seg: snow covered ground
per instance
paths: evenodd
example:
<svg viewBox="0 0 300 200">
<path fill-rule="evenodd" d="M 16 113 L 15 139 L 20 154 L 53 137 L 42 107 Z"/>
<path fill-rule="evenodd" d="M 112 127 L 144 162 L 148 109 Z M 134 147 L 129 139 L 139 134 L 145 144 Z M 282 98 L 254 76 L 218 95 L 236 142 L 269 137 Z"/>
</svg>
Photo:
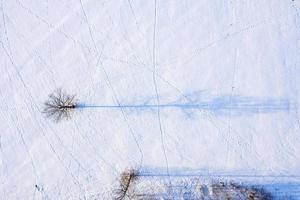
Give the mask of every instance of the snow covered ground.
<svg viewBox="0 0 300 200">
<path fill-rule="evenodd" d="M 300 125 L 299 121 L 300 85 L 300 25 L 300 0 L 143 0 L 43 0 L 1 0 L 0 21 L 0 199 L 90 199 L 96 196 L 104 199 L 118 179 L 119 173 L 126 168 L 149 169 L 163 169 L 165 174 L 173 171 L 200 170 L 208 174 L 221 173 L 229 175 L 234 179 L 235 175 L 290 177 L 289 181 L 300 183 Z M 71 120 L 55 123 L 42 115 L 43 104 L 49 94 L 59 87 L 72 94 L 84 105 L 89 105 L 75 112 Z"/>
</svg>

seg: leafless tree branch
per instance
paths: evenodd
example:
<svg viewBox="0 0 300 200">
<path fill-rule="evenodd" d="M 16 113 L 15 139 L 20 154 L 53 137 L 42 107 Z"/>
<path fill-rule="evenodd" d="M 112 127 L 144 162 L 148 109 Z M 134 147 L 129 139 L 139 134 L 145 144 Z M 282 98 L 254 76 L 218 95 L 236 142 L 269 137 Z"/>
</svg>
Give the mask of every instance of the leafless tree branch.
<svg viewBox="0 0 300 200">
<path fill-rule="evenodd" d="M 46 117 L 54 119 L 55 122 L 58 122 L 64 119 L 70 119 L 72 112 L 77 107 L 77 103 L 75 99 L 75 95 L 69 95 L 65 93 L 62 89 L 58 89 L 49 95 L 49 99 L 44 103 L 44 108 L 42 112 L 46 115 Z"/>
<path fill-rule="evenodd" d="M 132 199 L 131 194 L 128 192 L 131 185 L 133 183 L 137 180 L 138 176 L 138 171 L 132 169 L 130 170 L 124 171 L 121 175 L 119 188 L 114 191 L 114 198 L 112 199 L 119 200 L 123 200 L 127 197 L 128 199 Z"/>
</svg>

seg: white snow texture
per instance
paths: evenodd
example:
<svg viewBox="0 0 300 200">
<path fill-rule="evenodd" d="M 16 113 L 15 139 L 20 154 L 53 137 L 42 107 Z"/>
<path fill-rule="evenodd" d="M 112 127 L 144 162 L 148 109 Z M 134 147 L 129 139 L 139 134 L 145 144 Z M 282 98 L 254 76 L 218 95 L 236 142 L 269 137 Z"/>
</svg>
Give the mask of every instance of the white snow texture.
<svg viewBox="0 0 300 200">
<path fill-rule="evenodd" d="M 211 174 L 224 173 L 232 175 L 278 176 L 283 175 L 294 177 L 300 176 L 300 128 L 299 124 L 300 82 L 300 29 L 300 0 L 104 0 L 0 0 L 0 199 L 76 199 L 109 198 L 109 194 L 117 183 L 118 175 L 125 169 L 133 168 L 164 172 L 194 170 Z M 74 112 L 71 119 L 55 123 L 41 112 L 49 94 L 59 87 L 71 94 L 75 94 L 82 106 Z"/>
</svg>

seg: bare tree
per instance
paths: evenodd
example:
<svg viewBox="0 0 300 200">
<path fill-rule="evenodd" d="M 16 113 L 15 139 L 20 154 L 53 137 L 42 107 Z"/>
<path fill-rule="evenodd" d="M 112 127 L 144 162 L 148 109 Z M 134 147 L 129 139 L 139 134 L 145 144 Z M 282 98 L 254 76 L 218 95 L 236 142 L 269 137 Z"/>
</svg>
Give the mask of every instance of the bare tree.
<svg viewBox="0 0 300 200">
<path fill-rule="evenodd" d="M 139 175 L 138 171 L 131 169 L 129 170 L 127 170 L 122 173 L 121 176 L 119 188 L 114 191 L 114 200 L 124 200 L 127 196 L 127 199 L 133 199 L 131 192 L 130 193 L 129 189 L 132 183 L 134 183 L 137 179 Z"/>
<path fill-rule="evenodd" d="M 49 95 L 49 99 L 44 103 L 44 109 L 42 112 L 49 118 L 53 118 L 55 122 L 59 122 L 63 119 L 68 119 L 71 117 L 71 113 L 78 105 L 76 100 L 75 99 L 75 95 L 69 95 L 65 93 L 62 89 L 58 89 Z"/>
</svg>

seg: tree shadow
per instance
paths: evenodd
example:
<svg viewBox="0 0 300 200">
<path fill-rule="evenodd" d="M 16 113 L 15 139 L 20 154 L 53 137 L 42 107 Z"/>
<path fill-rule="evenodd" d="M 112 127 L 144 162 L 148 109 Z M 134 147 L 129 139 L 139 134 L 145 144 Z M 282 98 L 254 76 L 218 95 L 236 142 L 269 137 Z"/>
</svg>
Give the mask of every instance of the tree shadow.
<svg viewBox="0 0 300 200">
<path fill-rule="evenodd" d="M 278 176 L 270 181 L 266 181 L 266 176 L 245 176 L 237 175 L 231 174 L 231 176 L 219 176 L 218 174 L 202 175 L 197 172 L 192 173 L 190 170 L 187 174 L 183 169 L 180 175 L 179 171 L 167 174 L 155 170 L 151 172 L 145 172 L 133 170 L 129 170 L 123 172 L 120 176 L 120 188 L 115 191 L 114 195 L 116 200 L 129 199 L 173 199 L 196 200 L 200 199 L 219 200 L 228 199 L 251 200 L 260 200 L 283 199 L 291 200 L 299 198 L 300 186 L 299 180 L 293 183 L 283 179 L 287 177 Z M 170 181 L 166 179 L 172 179 Z"/>
<path fill-rule="evenodd" d="M 203 111 L 210 112 L 216 115 L 229 115 L 233 116 L 250 115 L 264 113 L 289 112 L 297 108 L 295 103 L 291 102 L 287 99 L 278 99 L 270 98 L 262 99 L 250 97 L 235 96 L 231 96 L 225 95 L 226 96 L 221 96 L 204 100 L 195 101 L 191 103 L 174 102 L 157 104 L 145 104 L 136 102 L 132 103 L 127 103 L 116 105 L 97 105 L 93 104 L 79 103 L 77 106 L 82 109 L 88 108 L 103 109 L 121 109 L 138 112 L 156 110 L 156 109 L 165 110 L 180 110 L 184 112 L 192 112 Z"/>
</svg>

